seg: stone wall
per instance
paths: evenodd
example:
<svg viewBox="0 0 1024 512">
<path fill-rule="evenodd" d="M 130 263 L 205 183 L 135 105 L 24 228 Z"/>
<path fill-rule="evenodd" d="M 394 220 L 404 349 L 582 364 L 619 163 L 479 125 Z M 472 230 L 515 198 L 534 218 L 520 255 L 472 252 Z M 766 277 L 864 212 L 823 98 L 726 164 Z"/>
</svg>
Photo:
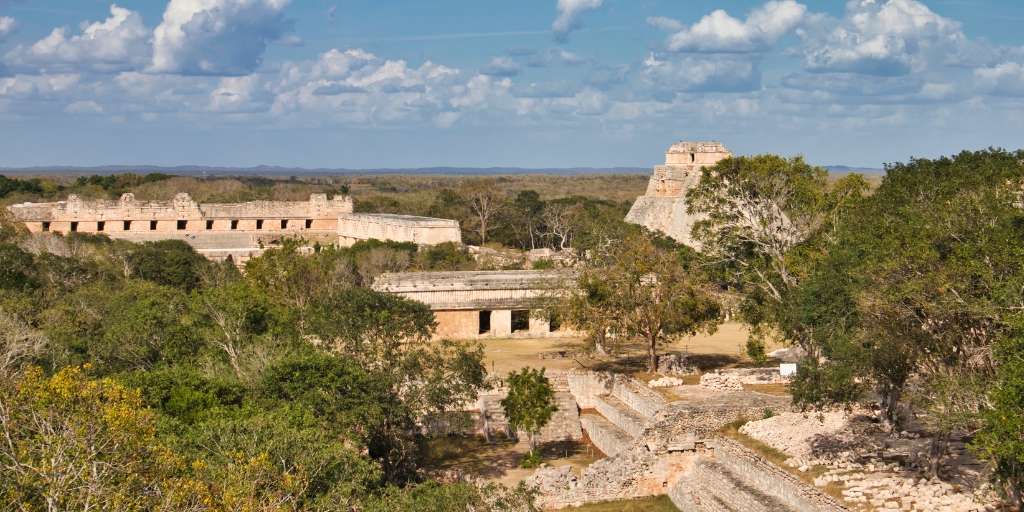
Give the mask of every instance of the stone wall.
<svg viewBox="0 0 1024 512">
<path fill-rule="evenodd" d="M 698 512 L 724 510 L 774 512 L 778 511 L 811 512 L 821 511 L 836 512 L 849 510 L 842 503 L 810 486 L 731 439 L 716 437 L 713 446 L 713 456 L 695 462 L 691 472 L 670 488 L 668 493 L 674 504 L 682 510 Z"/>
<path fill-rule="evenodd" d="M 172 201 L 137 201 L 133 194 L 125 194 L 117 201 L 84 201 L 74 194 L 65 201 L 50 203 L 24 203 L 7 207 L 32 232 L 73 232 L 140 234 L 153 232 L 250 231 L 335 231 L 337 227 L 337 215 L 352 211 L 352 200 L 348 197 L 337 196 L 329 201 L 325 194 L 312 194 L 308 202 L 272 201 L 257 201 L 233 204 L 198 204 L 185 193 L 178 193 Z"/>
<path fill-rule="evenodd" d="M 360 240 L 374 239 L 416 243 L 422 245 L 434 245 L 445 242 L 461 243 L 461 231 L 457 220 L 387 214 L 353 213 L 340 213 L 338 217 L 338 231 L 341 246 L 350 246 Z"/>
</svg>

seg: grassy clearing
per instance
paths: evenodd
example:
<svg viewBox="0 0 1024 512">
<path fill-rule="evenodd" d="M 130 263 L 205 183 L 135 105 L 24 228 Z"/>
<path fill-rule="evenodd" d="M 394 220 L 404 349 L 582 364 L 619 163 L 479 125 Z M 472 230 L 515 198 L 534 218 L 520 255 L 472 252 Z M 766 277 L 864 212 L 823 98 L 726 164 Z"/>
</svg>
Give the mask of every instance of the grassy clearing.
<svg viewBox="0 0 1024 512">
<path fill-rule="evenodd" d="M 671 501 L 667 495 L 661 495 L 633 500 L 625 500 L 602 502 L 588 504 L 578 507 L 569 507 L 563 510 L 579 511 L 584 512 L 678 512 L 679 510 Z"/>
</svg>

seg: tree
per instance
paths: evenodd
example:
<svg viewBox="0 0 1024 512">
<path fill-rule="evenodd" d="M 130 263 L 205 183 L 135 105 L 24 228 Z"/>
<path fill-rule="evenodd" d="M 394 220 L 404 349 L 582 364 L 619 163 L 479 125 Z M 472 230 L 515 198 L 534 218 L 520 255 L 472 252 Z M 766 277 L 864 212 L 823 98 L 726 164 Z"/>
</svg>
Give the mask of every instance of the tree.
<svg viewBox="0 0 1024 512">
<path fill-rule="evenodd" d="M 245 281 L 220 288 L 204 289 L 194 294 L 191 301 L 194 323 L 199 329 L 199 334 L 202 340 L 223 352 L 238 379 L 246 379 L 240 360 L 241 351 L 257 337 L 267 332 L 270 327 L 271 313 L 267 300 Z"/>
<path fill-rule="evenodd" d="M 519 192 L 512 204 L 513 221 L 509 223 L 509 227 L 513 232 L 519 247 L 531 250 L 537 247 L 541 218 L 544 209 L 545 203 L 537 192 L 532 190 L 524 190 Z"/>
<path fill-rule="evenodd" d="M 580 227 L 576 218 L 582 209 L 579 204 L 573 204 L 562 202 L 552 202 L 545 205 L 542 215 L 544 222 L 547 227 L 547 234 L 555 239 L 559 249 L 564 250 L 568 249 L 571 245 L 572 238 L 576 230 Z"/>
<path fill-rule="evenodd" d="M 751 325 L 752 347 L 763 346 L 761 339 L 775 328 L 787 339 L 810 349 L 807 333 L 798 326 L 787 323 L 784 306 L 800 277 L 794 266 L 792 251 L 800 244 L 819 232 L 823 226 L 840 222 L 838 216 L 849 204 L 858 201 L 867 185 L 859 175 L 851 175 L 830 188 L 825 169 L 806 164 L 800 156 L 787 159 L 774 155 L 729 158 L 703 169 L 699 183 L 687 193 L 688 213 L 702 217 L 694 224 L 691 236 L 701 247 L 702 255 L 716 266 L 724 280 L 733 284 L 746 295 L 741 307 Z"/>
<path fill-rule="evenodd" d="M 618 338 L 643 340 L 648 350 L 647 371 L 657 371 L 657 345 L 663 336 L 692 335 L 698 332 L 715 332 L 721 315 L 721 303 L 694 276 L 680 261 L 677 255 L 655 247 L 648 239 L 641 237 L 628 237 L 591 261 L 579 274 L 577 281 L 579 292 L 563 294 L 564 301 L 560 309 L 566 322 L 591 333 L 609 328 Z"/>
<path fill-rule="evenodd" d="M 180 459 L 156 439 L 153 414 L 142 407 L 140 393 L 122 387 L 110 380 L 92 381 L 85 378 L 82 368 L 65 368 L 49 379 L 38 369 L 30 369 L 21 378 L 0 380 L 0 500 L 26 510 L 147 510 L 163 508 L 169 510 L 196 510 L 202 508 L 204 488 L 186 477 L 179 476 L 184 469 Z"/>
<path fill-rule="evenodd" d="M 12 313 L 0 308 L 0 380 L 10 379 L 17 372 L 24 361 L 37 355 L 46 344 L 47 340 L 43 333 L 31 327 L 21 318 Z"/>
<path fill-rule="evenodd" d="M 494 228 L 495 219 L 505 209 L 505 195 L 498 187 L 495 181 L 491 179 L 473 179 L 468 181 L 460 188 L 459 193 L 471 211 L 475 214 L 477 222 L 477 231 L 479 235 L 481 245 L 486 244 L 487 233 Z"/>
<path fill-rule="evenodd" d="M 519 431 L 524 431 L 528 433 L 531 452 L 536 453 L 536 433 L 548 423 L 553 413 L 558 410 L 555 400 L 555 392 L 553 387 L 544 375 L 545 369 L 537 370 L 525 366 L 519 373 L 510 372 L 507 379 L 508 389 L 508 395 L 500 401 L 511 429 Z"/>
</svg>

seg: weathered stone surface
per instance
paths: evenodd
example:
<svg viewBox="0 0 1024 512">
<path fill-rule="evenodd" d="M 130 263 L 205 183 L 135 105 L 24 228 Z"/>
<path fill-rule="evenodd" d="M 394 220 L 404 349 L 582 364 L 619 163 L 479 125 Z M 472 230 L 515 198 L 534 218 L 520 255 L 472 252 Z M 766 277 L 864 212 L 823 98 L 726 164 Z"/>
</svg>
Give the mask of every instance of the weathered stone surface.
<svg viewBox="0 0 1024 512">
<path fill-rule="evenodd" d="M 454 220 L 404 215 L 357 213 L 339 213 L 338 218 L 338 233 L 342 246 L 350 246 L 358 241 L 372 239 L 411 242 L 421 245 L 434 245 L 446 242 L 461 243 L 461 232 L 458 221 Z"/>
<path fill-rule="evenodd" d="M 642 225 L 653 231 L 660 231 L 680 242 L 695 247 L 700 245 L 690 237 L 693 224 L 702 218 L 700 213 L 687 213 L 686 193 L 698 183 L 703 168 L 733 155 L 732 151 L 725 149 L 722 144 L 715 142 L 681 142 L 673 145 L 666 153 L 666 164 L 656 166 L 645 195 L 638 198 L 632 207 L 625 220 L 631 223 Z"/>
</svg>

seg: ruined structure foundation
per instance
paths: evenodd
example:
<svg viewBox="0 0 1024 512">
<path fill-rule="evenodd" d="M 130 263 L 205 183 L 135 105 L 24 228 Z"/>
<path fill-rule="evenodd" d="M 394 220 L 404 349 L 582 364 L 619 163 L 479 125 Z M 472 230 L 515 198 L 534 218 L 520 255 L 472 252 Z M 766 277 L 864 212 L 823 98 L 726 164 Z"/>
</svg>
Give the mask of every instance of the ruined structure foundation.
<svg viewBox="0 0 1024 512">
<path fill-rule="evenodd" d="M 672 145 L 666 153 L 665 165 L 656 166 L 644 196 L 639 196 L 624 220 L 628 222 L 641 225 L 653 231 L 659 231 L 684 244 L 699 248 L 699 244 L 691 238 L 691 231 L 695 222 L 701 219 L 700 213 L 691 214 L 687 213 L 686 193 L 699 182 L 703 167 L 715 165 L 719 161 L 733 156 L 733 152 L 717 142 L 680 142 Z"/>
</svg>

